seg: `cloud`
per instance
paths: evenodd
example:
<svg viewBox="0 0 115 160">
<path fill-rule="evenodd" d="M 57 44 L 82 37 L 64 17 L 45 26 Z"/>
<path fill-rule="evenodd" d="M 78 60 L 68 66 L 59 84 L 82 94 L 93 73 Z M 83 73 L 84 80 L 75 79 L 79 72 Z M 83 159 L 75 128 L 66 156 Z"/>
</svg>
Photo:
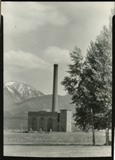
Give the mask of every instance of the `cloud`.
<svg viewBox="0 0 115 160">
<path fill-rule="evenodd" d="M 44 54 L 43 58 L 48 61 L 48 62 L 52 64 L 57 63 L 62 64 L 66 64 L 70 63 L 70 57 L 69 50 L 65 49 L 62 49 L 58 47 L 52 46 L 48 47 L 44 52 Z"/>
<path fill-rule="evenodd" d="M 28 52 L 19 51 L 15 52 L 17 51 L 10 51 L 6 53 L 5 53 L 4 57 L 4 61 L 5 69 L 6 71 L 9 67 L 14 68 L 19 68 L 19 70 L 30 69 L 35 69 L 37 68 L 42 69 L 46 69 L 49 65 L 50 64 L 46 62 L 42 59 L 37 56 L 34 55 Z"/>
<path fill-rule="evenodd" d="M 58 48 L 60 47 L 51 46 L 44 50 L 44 54 L 42 54 L 42 57 L 40 57 L 31 53 L 22 51 L 13 51 L 5 52 L 4 57 L 4 74 L 11 73 L 26 71 L 29 69 L 29 70 L 42 69 L 52 70 L 52 65 L 55 63 L 57 63 L 61 65 L 65 65 L 70 64 L 70 59 L 69 50 Z"/>
<path fill-rule="evenodd" d="M 26 32 L 36 30 L 40 28 L 38 27 L 45 25 L 45 24 L 60 25 L 65 25 L 68 23 L 68 19 L 67 19 L 66 15 L 64 15 L 62 11 L 59 11 L 56 7 L 52 6 L 51 7 L 49 2 L 49 5 L 40 3 L 41 2 L 2 2 L 2 13 L 4 17 L 4 21 L 5 31 L 9 32 L 7 33 L 13 32 L 18 33 L 22 32 Z"/>
</svg>

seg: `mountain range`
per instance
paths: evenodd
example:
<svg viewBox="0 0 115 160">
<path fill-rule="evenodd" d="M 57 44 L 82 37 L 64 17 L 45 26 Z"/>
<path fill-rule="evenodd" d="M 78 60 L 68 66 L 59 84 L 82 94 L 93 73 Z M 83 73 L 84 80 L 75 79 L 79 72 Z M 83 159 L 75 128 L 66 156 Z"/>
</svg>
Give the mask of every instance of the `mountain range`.
<svg viewBox="0 0 115 160">
<path fill-rule="evenodd" d="M 6 82 L 4 85 L 4 128 L 20 128 L 20 124 L 22 127 L 22 124 L 24 128 L 27 128 L 27 118 L 28 111 L 51 111 L 52 107 L 52 95 L 46 95 L 38 90 L 37 90 L 30 86 L 26 84 L 19 83 L 14 81 L 9 81 L 11 82 Z M 75 106 L 72 104 L 70 104 L 71 100 L 71 96 L 69 95 L 62 96 L 58 95 L 58 111 L 61 109 L 67 109 L 72 110 L 72 113 L 76 112 L 75 111 Z"/>
</svg>

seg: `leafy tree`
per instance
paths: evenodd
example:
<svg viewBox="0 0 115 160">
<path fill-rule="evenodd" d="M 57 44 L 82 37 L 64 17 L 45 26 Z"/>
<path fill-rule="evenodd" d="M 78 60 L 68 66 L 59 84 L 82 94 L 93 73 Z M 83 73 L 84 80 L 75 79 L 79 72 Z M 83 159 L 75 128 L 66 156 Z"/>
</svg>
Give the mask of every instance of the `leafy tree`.
<svg viewBox="0 0 115 160">
<path fill-rule="evenodd" d="M 72 101 L 76 106 L 76 112 L 74 116 L 76 123 L 83 131 L 87 130 L 92 127 L 93 139 L 93 143 L 95 146 L 95 134 L 94 129 L 111 128 L 112 124 L 112 29 L 111 22 L 110 20 L 109 27 L 104 26 L 98 37 L 97 35 L 96 41 L 90 43 L 90 47 L 88 48 L 86 57 L 84 61 L 82 56 L 81 51 L 79 48 L 75 47 L 74 51 L 70 54 L 71 59 L 73 63 L 69 65 L 68 64 L 69 70 L 67 71 L 69 74 L 69 76 L 66 76 L 62 82 L 63 83 L 61 84 L 65 86 L 65 90 L 69 92 L 68 93 L 72 95 Z M 106 144 L 108 144 L 108 138 L 105 139 L 107 139 Z"/>
</svg>

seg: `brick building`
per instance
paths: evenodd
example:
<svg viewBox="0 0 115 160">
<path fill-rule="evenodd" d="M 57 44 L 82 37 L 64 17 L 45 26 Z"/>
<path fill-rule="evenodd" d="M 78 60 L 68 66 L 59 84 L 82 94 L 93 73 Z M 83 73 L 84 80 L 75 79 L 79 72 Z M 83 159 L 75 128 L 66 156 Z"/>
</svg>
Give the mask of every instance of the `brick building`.
<svg viewBox="0 0 115 160">
<path fill-rule="evenodd" d="M 28 112 L 28 129 L 29 131 L 32 127 L 32 130 L 37 131 L 39 131 L 41 129 L 44 131 L 50 131 L 51 128 L 53 130 L 51 131 L 60 132 L 71 132 L 71 111 L 67 110 L 60 110 L 60 113 L 56 112 L 48 112 L 44 111 L 34 112 Z"/>
</svg>

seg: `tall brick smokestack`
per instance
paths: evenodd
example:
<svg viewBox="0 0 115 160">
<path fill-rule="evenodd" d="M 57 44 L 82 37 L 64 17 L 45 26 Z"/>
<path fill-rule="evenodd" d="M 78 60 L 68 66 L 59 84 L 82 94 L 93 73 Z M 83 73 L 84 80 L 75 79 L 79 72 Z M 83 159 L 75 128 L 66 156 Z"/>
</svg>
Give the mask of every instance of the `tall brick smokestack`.
<svg viewBox="0 0 115 160">
<path fill-rule="evenodd" d="M 58 64 L 54 64 L 54 70 L 53 83 L 53 91 L 52 104 L 52 112 L 58 111 Z"/>
</svg>

